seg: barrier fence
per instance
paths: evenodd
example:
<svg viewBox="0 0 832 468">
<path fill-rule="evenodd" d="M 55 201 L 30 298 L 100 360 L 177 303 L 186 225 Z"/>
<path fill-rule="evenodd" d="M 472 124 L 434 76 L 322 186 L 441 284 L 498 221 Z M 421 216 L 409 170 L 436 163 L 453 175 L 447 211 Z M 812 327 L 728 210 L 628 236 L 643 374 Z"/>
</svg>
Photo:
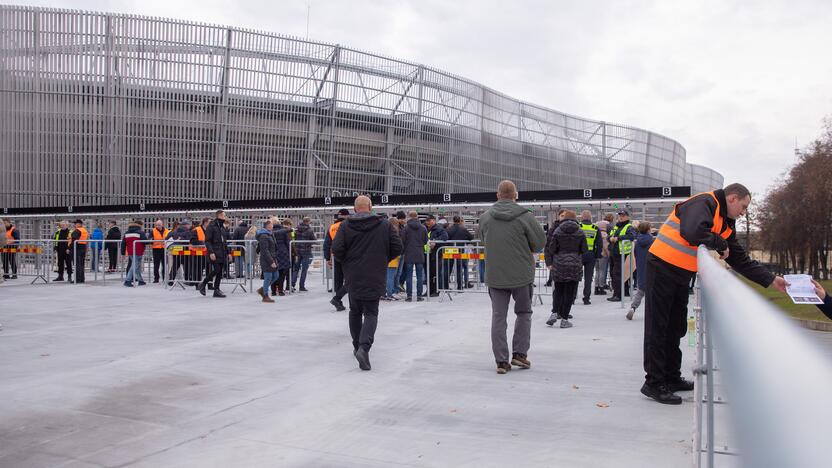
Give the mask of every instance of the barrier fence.
<svg viewBox="0 0 832 468">
<path fill-rule="evenodd" d="M 0 259 L 2 259 L 4 278 L 14 279 L 22 277 L 32 279 L 30 284 L 34 284 L 40 281 L 47 284 L 49 281 L 49 271 L 51 246 L 42 241 L 22 240 L 16 243 L 8 245 L 0 249 Z"/>
</svg>

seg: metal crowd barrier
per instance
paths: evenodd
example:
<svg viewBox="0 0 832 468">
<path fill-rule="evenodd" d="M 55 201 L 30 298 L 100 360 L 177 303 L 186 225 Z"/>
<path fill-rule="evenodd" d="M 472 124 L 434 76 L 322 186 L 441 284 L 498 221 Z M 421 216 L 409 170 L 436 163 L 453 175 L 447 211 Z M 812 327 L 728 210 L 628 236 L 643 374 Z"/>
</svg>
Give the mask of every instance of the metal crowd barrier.
<svg viewBox="0 0 832 468">
<path fill-rule="evenodd" d="M 312 245 L 311 258 L 307 273 L 306 280 L 308 285 L 310 274 L 315 275 L 320 274 L 321 279 L 321 283 L 327 290 L 328 279 L 326 262 L 323 255 L 323 240 L 315 240 L 311 241 L 301 240 L 290 240 L 290 255 L 291 259 L 290 270 L 290 288 L 285 292 L 290 294 L 295 292 L 295 285 L 300 286 L 300 276 L 302 273 L 302 264 L 298 263 L 299 257 L 295 255 L 297 245 Z"/>
<path fill-rule="evenodd" d="M 468 293 L 487 293 L 487 287 L 479 280 L 484 278 L 479 276 L 480 261 L 485 261 L 485 248 L 477 241 L 466 242 L 460 241 L 450 241 L 446 242 L 436 242 L 441 245 L 437 248 L 432 271 L 437 271 L 437 291 L 441 296 L 453 300 L 453 295 Z M 471 264 L 472 259 L 476 265 Z M 430 294 L 430 281 L 428 288 Z M 444 276 L 441 280 L 439 275 Z M 476 281 L 471 281 L 472 277 Z"/>
<path fill-rule="evenodd" d="M 13 280 L 21 277 L 32 278 L 30 285 L 40 281 L 47 285 L 50 280 L 49 271 L 54 251 L 48 241 L 38 240 L 20 240 L 12 244 L 0 248 L 0 259 L 2 259 L 3 274 Z"/>
<path fill-rule="evenodd" d="M 696 364 L 694 368 L 696 404 L 693 451 L 695 467 L 715 467 L 715 456 L 738 455 L 737 451 L 729 448 L 717 449 L 715 442 L 715 406 L 726 407 L 739 444 L 741 465 L 758 468 L 807 467 L 829 467 L 828 437 L 832 427 L 832 405 L 828 405 L 829 391 L 832 387 L 832 367 L 822 352 L 794 322 L 720 265 L 703 245 L 698 248 L 697 314 L 697 337 Z M 727 393 L 727 402 L 715 397 L 716 375 Z M 717 356 L 721 365 L 715 365 Z"/>
</svg>

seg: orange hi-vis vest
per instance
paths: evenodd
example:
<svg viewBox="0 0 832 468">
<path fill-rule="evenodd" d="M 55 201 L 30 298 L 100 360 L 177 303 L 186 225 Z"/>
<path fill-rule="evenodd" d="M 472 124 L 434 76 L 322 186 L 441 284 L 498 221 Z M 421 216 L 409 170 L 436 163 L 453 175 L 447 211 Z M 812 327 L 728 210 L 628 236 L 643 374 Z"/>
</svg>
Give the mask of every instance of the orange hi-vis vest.
<svg viewBox="0 0 832 468">
<path fill-rule="evenodd" d="M 167 236 L 171 231 L 168 229 L 164 229 L 163 233 L 160 233 L 157 228 L 154 227 L 152 230 L 152 233 L 154 241 L 160 241 L 158 242 L 152 242 L 152 249 L 164 249 L 164 241 Z"/>
<path fill-rule="evenodd" d="M 13 233 L 16 227 L 12 226 L 6 231 L 7 239 L 7 245 L 12 245 L 16 243 L 15 239 L 13 237 Z"/>
<path fill-rule="evenodd" d="M 697 272 L 697 247 L 688 243 L 682 236 L 680 230 L 680 220 L 676 213 L 676 206 L 660 229 L 656 238 L 649 250 L 651 254 L 674 266 L 693 272 Z M 714 192 L 706 192 L 695 196 L 690 199 L 702 196 L 711 196 L 718 204 L 712 221 L 711 231 L 726 240 L 734 233 L 720 213 L 720 203 Z"/>
<path fill-rule="evenodd" d="M 329 235 L 331 240 L 334 240 L 334 238 L 343 221 L 338 221 L 340 222 L 334 223 L 332 224 L 329 229 Z"/>
<path fill-rule="evenodd" d="M 76 242 L 80 245 L 86 245 L 89 238 L 89 234 L 87 230 L 83 227 L 77 228 L 77 230 L 81 233 L 79 238 Z"/>
<path fill-rule="evenodd" d="M 206 238 L 204 230 L 200 225 L 193 230 L 197 233 L 197 237 L 198 241 L 205 242 Z"/>
</svg>

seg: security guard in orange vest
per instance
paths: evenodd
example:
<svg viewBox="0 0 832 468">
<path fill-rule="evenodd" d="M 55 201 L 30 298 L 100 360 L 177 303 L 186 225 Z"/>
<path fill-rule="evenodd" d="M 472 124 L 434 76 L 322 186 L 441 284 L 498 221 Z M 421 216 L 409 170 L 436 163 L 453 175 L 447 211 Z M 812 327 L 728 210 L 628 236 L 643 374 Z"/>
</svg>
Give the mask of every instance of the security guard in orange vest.
<svg viewBox="0 0 832 468">
<path fill-rule="evenodd" d="M 207 259 L 207 251 L 205 247 L 206 236 L 205 231 L 210 223 L 211 218 L 203 218 L 200 225 L 197 225 L 194 229 L 195 234 L 190 241 L 192 246 L 190 260 L 191 281 L 196 281 L 195 288 L 199 289 L 199 283 L 201 283 L 203 271 L 207 274 L 210 273 L 211 266 Z M 213 283 L 207 287 L 213 291 Z"/>
<path fill-rule="evenodd" d="M 348 209 L 340 209 L 324 240 L 323 249 L 324 256 L 327 262 L 327 267 L 333 267 L 331 256 L 331 246 L 340 226 L 342 221 L 346 219 L 349 215 Z M 334 270 L 333 289 L 336 293 L 330 302 L 338 311 L 342 311 L 346 309 L 341 301 L 347 292 L 344 282 L 344 275 L 340 263 L 336 261 L 334 265 Z"/>
<path fill-rule="evenodd" d="M 16 252 L 2 252 L 3 274 L 3 279 L 17 279 L 17 271 Z M 12 223 L 7 218 L 4 222 L 4 226 L 6 233 L 6 248 L 16 248 L 20 239 L 20 233 Z"/>
<path fill-rule="evenodd" d="M 659 232 L 647 255 L 644 349 L 644 366 L 647 378 L 640 392 L 662 404 L 681 404 L 682 399 L 673 392 L 693 390 L 693 383 L 683 378 L 681 374 L 682 353 L 679 347 L 680 340 L 687 332 L 688 285 L 697 271 L 697 246 L 702 245 L 716 252 L 738 273 L 762 286 L 784 291 L 787 284 L 782 277 L 777 277 L 757 262 L 751 259 L 737 241 L 735 231 L 735 219 L 744 214 L 751 200 L 750 192 L 742 184 L 732 184 L 722 189 L 696 195 L 675 206 Z"/>
<path fill-rule="evenodd" d="M 154 269 L 154 278 L 153 283 L 159 283 L 160 277 L 160 266 L 162 271 L 161 275 L 163 280 L 165 275 L 165 268 L 164 264 L 165 254 L 165 244 L 164 240 L 168 237 L 170 230 L 164 227 L 164 222 L 159 218 L 155 223 L 154 227 L 151 232 L 153 241 L 152 245 L 152 249 Z"/>
<path fill-rule="evenodd" d="M 84 226 L 82 220 L 78 219 L 74 221 L 75 227 L 71 234 L 68 251 L 73 257 L 73 262 L 75 265 L 74 271 L 75 275 L 74 283 L 80 284 L 85 282 L 85 261 L 87 250 L 89 237 L 89 233 Z M 71 278 L 69 282 L 73 282 Z"/>
</svg>

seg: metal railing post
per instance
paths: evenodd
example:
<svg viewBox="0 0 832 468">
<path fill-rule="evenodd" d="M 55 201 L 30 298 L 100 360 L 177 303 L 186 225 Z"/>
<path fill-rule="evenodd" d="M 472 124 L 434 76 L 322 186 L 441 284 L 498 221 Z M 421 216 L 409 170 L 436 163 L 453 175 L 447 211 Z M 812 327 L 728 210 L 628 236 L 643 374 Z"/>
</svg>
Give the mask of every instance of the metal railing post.
<svg viewBox="0 0 832 468">
<path fill-rule="evenodd" d="M 624 259 L 625 257 L 620 243 L 619 242 L 620 264 L 617 268 L 619 270 L 620 280 L 620 307 L 621 309 L 625 308 L 624 299 L 625 296 L 624 291 L 624 287 L 625 283 L 624 278 Z"/>
</svg>

